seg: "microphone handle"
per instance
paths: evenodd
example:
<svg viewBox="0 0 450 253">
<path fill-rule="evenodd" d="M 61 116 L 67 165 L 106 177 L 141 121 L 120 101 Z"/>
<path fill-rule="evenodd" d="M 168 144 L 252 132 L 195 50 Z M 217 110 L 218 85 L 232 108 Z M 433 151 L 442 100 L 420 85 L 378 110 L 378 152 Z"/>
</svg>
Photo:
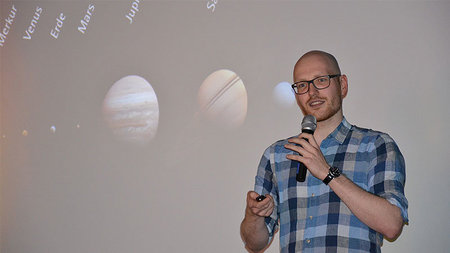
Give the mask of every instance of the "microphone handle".
<svg viewBox="0 0 450 253">
<path fill-rule="evenodd" d="M 302 133 L 314 134 L 314 130 L 306 129 L 302 129 Z"/>
<path fill-rule="evenodd" d="M 296 180 L 299 182 L 304 182 L 306 178 L 307 168 L 303 163 L 299 162 L 298 165 L 296 177 Z M 302 133 L 305 132 L 303 133 L 313 134 L 314 132 L 313 130 L 307 129 L 302 129 Z"/>
</svg>

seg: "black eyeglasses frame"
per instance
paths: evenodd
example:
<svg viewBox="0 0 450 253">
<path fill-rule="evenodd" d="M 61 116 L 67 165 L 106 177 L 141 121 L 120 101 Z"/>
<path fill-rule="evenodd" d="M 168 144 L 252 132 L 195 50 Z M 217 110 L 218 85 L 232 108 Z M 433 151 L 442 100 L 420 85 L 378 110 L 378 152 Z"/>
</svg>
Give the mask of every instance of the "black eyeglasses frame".
<svg viewBox="0 0 450 253">
<path fill-rule="evenodd" d="M 303 81 L 299 81 L 292 84 L 291 86 L 294 91 L 297 95 L 301 95 L 306 93 L 309 91 L 310 85 L 311 84 L 318 90 L 320 90 L 325 89 L 329 87 L 331 83 L 331 79 L 337 77 L 341 76 L 341 74 L 336 74 L 332 75 L 327 75 L 319 76 L 311 80 L 307 81 L 308 80 Z M 322 77 L 328 77 L 329 79 L 329 83 L 326 87 L 320 88 L 317 87 L 314 83 L 315 80 Z M 308 87 L 305 92 L 301 93 L 297 93 L 295 88 L 298 86 L 295 86 L 299 83 L 304 83 L 304 82 L 308 83 Z"/>
</svg>

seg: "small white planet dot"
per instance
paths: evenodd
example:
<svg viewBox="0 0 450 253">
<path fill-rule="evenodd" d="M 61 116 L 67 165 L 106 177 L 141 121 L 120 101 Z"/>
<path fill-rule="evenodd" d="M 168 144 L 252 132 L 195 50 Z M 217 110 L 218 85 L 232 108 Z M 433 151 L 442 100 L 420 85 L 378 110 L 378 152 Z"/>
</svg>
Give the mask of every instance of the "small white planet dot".
<svg viewBox="0 0 450 253">
<path fill-rule="evenodd" d="M 50 129 L 51 132 L 54 133 L 56 132 L 56 127 L 55 126 L 51 126 Z"/>
<path fill-rule="evenodd" d="M 295 94 L 292 88 L 290 83 L 286 82 L 281 82 L 275 86 L 273 90 L 273 96 L 276 103 L 281 106 L 286 108 L 296 104 Z"/>
<path fill-rule="evenodd" d="M 124 77 L 113 84 L 105 96 L 103 103 L 103 113 L 104 119 L 112 131 L 115 137 L 119 140 L 139 144 L 147 144 L 156 134 L 159 121 L 159 106 L 156 94 L 151 84 L 141 77 L 136 75 L 130 75 Z"/>
</svg>

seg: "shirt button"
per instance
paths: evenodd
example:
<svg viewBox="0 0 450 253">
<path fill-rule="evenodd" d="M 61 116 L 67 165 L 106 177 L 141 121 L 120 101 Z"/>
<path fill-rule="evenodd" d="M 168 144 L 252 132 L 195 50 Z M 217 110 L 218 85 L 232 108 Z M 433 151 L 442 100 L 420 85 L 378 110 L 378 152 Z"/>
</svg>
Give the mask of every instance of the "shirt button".
<svg viewBox="0 0 450 253">
<path fill-rule="evenodd" d="M 313 216 L 309 216 L 310 220 L 314 219 L 313 218 Z"/>
</svg>

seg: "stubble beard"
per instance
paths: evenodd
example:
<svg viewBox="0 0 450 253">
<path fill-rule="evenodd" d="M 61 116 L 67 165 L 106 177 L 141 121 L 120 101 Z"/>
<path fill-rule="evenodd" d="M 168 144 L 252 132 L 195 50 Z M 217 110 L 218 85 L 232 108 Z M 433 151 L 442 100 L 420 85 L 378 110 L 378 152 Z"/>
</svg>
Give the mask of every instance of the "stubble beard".
<svg viewBox="0 0 450 253">
<path fill-rule="evenodd" d="M 317 118 L 316 119 L 318 123 L 319 122 L 325 121 L 331 118 L 337 114 L 341 110 L 342 106 L 342 100 L 341 96 L 338 97 L 334 99 L 337 101 L 331 101 L 331 104 L 330 102 L 327 98 L 317 97 L 311 98 L 306 104 L 308 105 L 311 100 L 319 98 L 325 101 L 325 105 L 324 103 L 325 108 L 321 108 L 318 110 L 311 109 L 306 106 L 300 106 L 300 108 L 304 116 L 308 115 L 312 115 Z"/>
</svg>

